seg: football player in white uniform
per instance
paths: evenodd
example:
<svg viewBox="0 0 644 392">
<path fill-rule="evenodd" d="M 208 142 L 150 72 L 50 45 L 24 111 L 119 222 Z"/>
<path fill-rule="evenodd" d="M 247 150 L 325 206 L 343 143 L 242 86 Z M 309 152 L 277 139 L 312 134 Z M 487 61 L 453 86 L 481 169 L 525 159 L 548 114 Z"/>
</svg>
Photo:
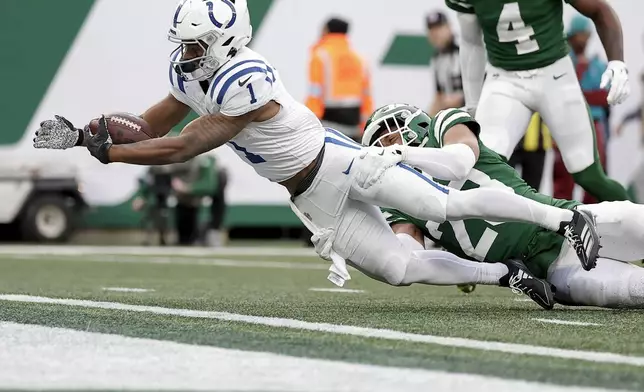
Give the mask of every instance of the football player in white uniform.
<svg viewBox="0 0 644 392">
<path fill-rule="evenodd" d="M 191 109 L 201 116 L 186 126 L 178 137 L 165 137 L 124 145 L 113 145 L 107 131 L 104 116 L 100 121 L 100 130 L 95 136 L 86 135 L 61 117 L 43 122 L 34 141 L 34 147 L 63 149 L 83 144 L 101 163 L 119 162 L 144 165 L 161 165 L 184 161 L 226 144 L 262 176 L 285 187 L 291 195 L 291 207 L 313 232 L 317 251 L 324 258 L 334 260 L 331 278 L 337 285 L 350 278 L 342 261 L 347 260 L 369 275 L 393 285 L 407 285 L 415 282 L 434 283 L 435 275 L 430 266 L 435 251 L 409 251 L 393 234 L 376 205 L 395 208 L 415 216 L 438 222 L 475 217 L 498 221 L 526 221 L 566 235 L 584 265 L 592 267 L 598 251 L 598 239 L 591 217 L 577 212 L 543 205 L 511 193 L 490 189 L 465 191 L 449 190 L 400 162 L 400 158 L 366 149 L 337 131 L 324 128 L 312 112 L 292 98 L 283 85 L 278 71 L 263 57 L 246 46 L 253 35 L 246 0 L 184 0 L 177 6 L 168 37 L 180 46 L 172 53 L 169 71 L 170 95 L 141 115 L 159 135 L 165 135 L 185 117 Z M 474 162 L 475 157 L 470 148 L 461 144 L 449 150 L 455 167 L 447 168 L 439 160 L 434 167 L 441 172 L 457 170 L 462 160 Z M 446 150 L 434 149 L 444 155 Z"/>
</svg>

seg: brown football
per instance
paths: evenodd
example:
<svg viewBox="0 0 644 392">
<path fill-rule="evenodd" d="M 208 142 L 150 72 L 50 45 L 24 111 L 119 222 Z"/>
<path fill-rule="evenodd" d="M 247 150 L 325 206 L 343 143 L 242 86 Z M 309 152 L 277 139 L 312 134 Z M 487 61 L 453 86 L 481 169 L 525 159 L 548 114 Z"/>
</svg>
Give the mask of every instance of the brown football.
<svg viewBox="0 0 644 392">
<path fill-rule="evenodd" d="M 107 122 L 108 131 L 114 144 L 125 144 L 134 143 L 140 141 L 147 140 L 158 137 L 152 130 L 150 125 L 140 117 L 129 113 L 114 113 L 105 115 Z M 98 124 L 99 120 L 98 118 L 91 121 L 88 125 L 90 132 L 95 135 L 98 131 Z"/>
</svg>

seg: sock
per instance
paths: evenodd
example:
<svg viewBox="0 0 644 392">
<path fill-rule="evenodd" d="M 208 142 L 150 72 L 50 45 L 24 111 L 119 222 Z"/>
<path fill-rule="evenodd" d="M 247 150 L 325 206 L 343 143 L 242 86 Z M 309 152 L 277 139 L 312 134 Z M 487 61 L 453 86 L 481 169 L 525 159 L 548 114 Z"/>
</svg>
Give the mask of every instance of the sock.
<svg viewBox="0 0 644 392">
<path fill-rule="evenodd" d="M 450 190 L 447 205 L 447 220 L 480 219 L 502 222 L 515 221 L 536 224 L 549 230 L 557 232 L 560 228 L 562 222 L 570 222 L 574 216 L 572 211 L 555 207 L 526 198 L 507 191 L 491 188 L 477 188 L 465 191 L 458 191 Z"/>
<path fill-rule="evenodd" d="M 593 164 L 580 172 L 572 174 L 575 183 L 579 184 L 582 188 L 600 201 L 616 201 L 629 200 L 628 194 L 625 188 L 618 182 L 609 178 L 605 173 L 599 161 L 597 159 Z"/>
<path fill-rule="evenodd" d="M 402 284 L 420 283 L 436 285 L 480 284 L 489 285 L 498 285 L 501 278 L 509 273 L 508 267 L 501 263 L 491 263 L 477 262 L 466 260 L 445 251 L 433 250 L 413 251 L 407 266 Z"/>
</svg>

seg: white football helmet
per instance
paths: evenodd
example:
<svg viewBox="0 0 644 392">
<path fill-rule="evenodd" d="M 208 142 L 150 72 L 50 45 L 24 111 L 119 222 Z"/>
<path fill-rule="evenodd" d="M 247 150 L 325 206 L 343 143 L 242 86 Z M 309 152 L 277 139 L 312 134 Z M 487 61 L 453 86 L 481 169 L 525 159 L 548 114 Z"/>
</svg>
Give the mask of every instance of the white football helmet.
<svg viewBox="0 0 644 392">
<path fill-rule="evenodd" d="M 205 80 L 211 78 L 217 70 L 234 56 L 238 51 L 249 43 L 252 37 L 252 28 L 246 0 L 181 0 L 176 9 L 168 37 L 171 42 L 178 43 L 179 47 L 171 53 L 170 60 L 177 73 L 186 81 L 199 80 Z M 203 50 L 203 55 L 183 61 L 183 56 L 186 51 L 187 45 L 199 45 Z"/>
</svg>

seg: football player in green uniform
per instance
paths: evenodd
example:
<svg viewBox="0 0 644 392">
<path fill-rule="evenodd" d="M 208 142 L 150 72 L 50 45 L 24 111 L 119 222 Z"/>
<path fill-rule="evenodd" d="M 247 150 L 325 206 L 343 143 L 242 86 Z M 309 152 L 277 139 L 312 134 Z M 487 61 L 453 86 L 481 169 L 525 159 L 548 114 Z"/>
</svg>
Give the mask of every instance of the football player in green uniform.
<svg viewBox="0 0 644 392">
<path fill-rule="evenodd" d="M 458 12 L 458 18 L 462 36 L 460 54 L 466 108 L 471 112 L 476 109 L 475 117 L 481 126 L 481 139 L 485 145 L 505 158 L 509 158 L 525 131 L 533 113 L 538 112 L 548 126 L 561 152 L 566 168 L 581 187 L 601 201 L 629 200 L 624 187 L 606 176 L 599 160 L 592 121 L 570 57 L 562 20 L 564 1 L 594 21 L 609 61 L 607 69 L 602 76 L 601 88 L 609 88 L 608 103 L 612 105 L 622 103 L 630 93 L 627 68 L 623 60 L 623 44 L 621 24 L 611 7 L 603 0 L 445 0 L 448 7 Z M 486 53 L 490 64 L 485 77 Z"/>
<path fill-rule="evenodd" d="M 536 277 L 545 279 L 556 287 L 555 297 L 560 303 L 612 307 L 644 307 L 644 269 L 626 262 L 644 258 L 644 206 L 622 201 L 585 205 L 575 201 L 554 199 L 539 193 L 524 182 L 515 170 L 496 153 L 487 148 L 478 138 L 480 126 L 467 112 L 456 109 L 442 110 L 433 119 L 418 108 L 404 104 L 395 104 L 379 108 L 367 121 L 362 144 L 370 147 L 370 153 L 380 153 L 424 170 L 426 174 L 434 176 L 434 180 L 450 188 L 462 190 L 487 187 L 502 189 L 545 204 L 573 210 L 587 211 L 595 216 L 602 247 L 595 268 L 586 272 L 578 262 L 574 250 L 560 236 L 531 224 L 511 222 L 493 222 L 477 219 L 447 222 L 440 224 L 421 220 L 392 209 L 383 209 L 383 213 L 400 240 L 413 249 L 423 249 L 425 236 L 462 259 L 441 265 L 441 272 L 453 280 L 470 280 L 475 283 L 496 285 L 502 262 L 521 260 Z M 436 162 L 423 162 L 418 150 L 447 150 L 466 145 L 477 158 L 460 178 L 441 179 L 448 170 L 434 168 Z M 453 166 L 447 159 L 444 166 Z"/>
</svg>

